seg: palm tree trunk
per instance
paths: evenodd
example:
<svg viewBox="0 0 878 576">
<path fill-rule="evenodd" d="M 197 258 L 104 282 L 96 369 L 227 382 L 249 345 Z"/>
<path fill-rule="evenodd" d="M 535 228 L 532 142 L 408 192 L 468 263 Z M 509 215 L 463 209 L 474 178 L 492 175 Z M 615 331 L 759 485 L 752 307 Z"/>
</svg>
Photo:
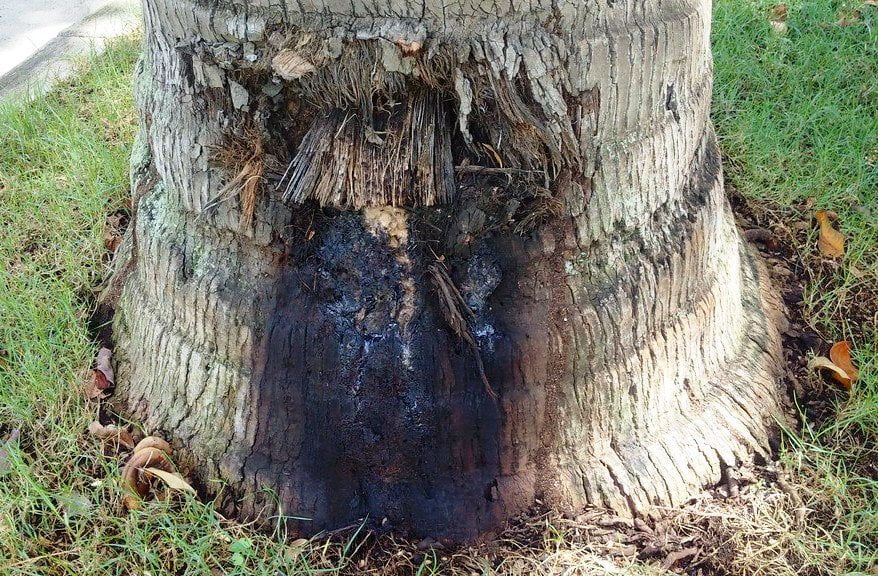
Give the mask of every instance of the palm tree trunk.
<svg viewBox="0 0 878 576">
<path fill-rule="evenodd" d="M 285 4 L 146 0 L 146 51 L 136 81 L 142 133 L 132 163 L 136 213 L 114 285 L 121 290 L 114 325 L 120 406 L 152 431 L 165 431 L 211 493 L 222 480 L 221 507 L 245 517 L 284 515 L 309 518 L 289 522 L 302 533 L 337 527 L 367 516 L 417 534 L 466 538 L 494 528 L 536 501 L 571 510 L 589 503 L 632 515 L 683 502 L 731 466 L 768 447 L 779 405 L 780 343 L 774 324 L 779 310 L 760 266 L 739 236 L 723 193 L 720 161 L 709 117 L 712 75 L 708 1 L 491 4 L 289 2 Z"/>
</svg>

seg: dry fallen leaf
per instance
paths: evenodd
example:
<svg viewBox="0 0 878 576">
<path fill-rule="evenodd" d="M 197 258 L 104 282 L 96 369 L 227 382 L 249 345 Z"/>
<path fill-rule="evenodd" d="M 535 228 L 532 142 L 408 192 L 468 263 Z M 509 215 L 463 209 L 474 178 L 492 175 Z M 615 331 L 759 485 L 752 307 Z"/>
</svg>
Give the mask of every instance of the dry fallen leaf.
<svg viewBox="0 0 878 576">
<path fill-rule="evenodd" d="M 851 390 L 851 379 L 845 370 L 834 363 L 828 358 L 821 356 L 816 356 L 808 364 L 808 370 L 828 370 L 834 380 L 841 384 L 847 390 Z"/>
<path fill-rule="evenodd" d="M 115 441 L 121 446 L 128 450 L 134 449 L 135 445 L 133 438 L 129 432 L 123 428 L 120 428 L 112 424 L 104 426 L 97 421 L 93 421 L 88 428 L 88 432 L 93 435 L 102 440 Z"/>
<path fill-rule="evenodd" d="M 96 370 L 101 372 L 111 387 L 114 384 L 114 373 L 111 364 L 112 351 L 107 348 L 101 348 L 97 354 L 96 363 Z"/>
<path fill-rule="evenodd" d="M 843 10 L 837 14 L 839 20 L 835 23 L 839 26 L 843 27 L 855 25 L 859 22 L 861 18 L 861 14 L 859 10 Z"/>
<path fill-rule="evenodd" d="M 843 256 L 844 252 L 844 236 L 832 227 L 830 220 L 830 212 L 823 210 L 819 210 L 814 213 L 814 218 L 818 221 L 820 228 L 818 239 L 818 247 L 822 255 L 831 258 L 839 258 Z"/>
<path fill-rule="evenodd" d="M 123 468 L 121 473 L 123 486 L 127 487 L 127 492 L 122 501 L 127 509 L 136 509 L 140 507 L 140 501 L 150 493 L 151 483 L 143 474 L 146 468 L 163 469 L 169 473 L 175 471 L 168 455 L 158 448 L 151 447 L 140 449 L 135 449 L 130 458 Z"/>
<path fill-rule="evenodd" d="M 112 354 L 111 350 L 107 348 L 101 348 L 98 353 L 96 360 L 96 367 L 92 372 L 92 379 L 85 384 L 85 395 L 91 400 L 101 399 L 106 397 L 105 391 L 106 391 L 114 386 L 114 373 L 110 362 Z"/>
<path fill-rule="evenodd" d="M 167 486 L 173 490 L 195 493 L 195 489 L 177 473 L 167 472 L 157 468 L 148 467 L 143 470 L 161 479 Z"/>
<path fill-rule="evenodd" d="M 84 392 L 86 397 L 90 400 L 97 400 L 106 398 L 109 394 L 107 391 L 110 386 L 103 373 L 97 370 L 91 370 L 91 378 L 88 378 L 84 386 Z"/>
<path fill-rule="evenodd" d="M 830 350 L 829 356 L 831 361 L 837 366 L 843 369 L 849 378 L 849 383 L 848 387 L 856 381 L 858 377 L 858 369 L 854 365 L 851 358 L 851 350 L 849 341 L 841 341 L 835 343 Z"/>
<path fill-rule="evenodd" d="M 127 488 L 126 493 L 123 497 L 123 505 L 129 510 L 140 508 L 142 500 L 147 497 L 154 487 L 154 479 L 159 479 L 171 489 L 195 493 L 194 488 L 177 473 L 171 460 L 171 446 L 164 440 L 155 436 L 148 436 L 139 442 L 134 448 L 130 458 L 123 468 L 121 473 L 123 485 Z"/>
<path fill-rule="evenodd" d="M 776 33 L 781 34 L 785 34 L 787 30 L 787 26 L 786 21 L 788 13 L 788 6 L 785 4 L 778 4 L 770 7 L 769 12 L 769 22 Z"/>
</svg>

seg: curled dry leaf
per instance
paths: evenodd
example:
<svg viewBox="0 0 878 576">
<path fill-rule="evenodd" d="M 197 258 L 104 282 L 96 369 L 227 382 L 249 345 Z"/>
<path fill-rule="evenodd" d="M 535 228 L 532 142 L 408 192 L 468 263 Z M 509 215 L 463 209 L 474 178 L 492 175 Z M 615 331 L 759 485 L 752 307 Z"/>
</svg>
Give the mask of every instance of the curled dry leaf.
<svg viewBox="0 0 878 576">
<path fill-rule="evenodd" d="M 147 467 L 144 471 L 160 479 L 172 490 L 196 493 L 195 489 L 176 472 L 168 472 L 159 468 Z"/>
<path fill-rule="evenodd" d="M 90 400 L 94 400 L 103 398 L 107 395 L 106 391 L 113 387 L 115 383 L 114 378 L 114 373 L 111 364 L 112 351 L 107 348 L 101 348 L 97 356 L 94 370 L 92 370 L 91 379 L 86 382 L 85 387 L 85 394 Z"/>
<path fill-rule="evenodd" d="M 168 442 L 157 436 L 147 436 L 140 441 L 134 448 L 134 453 L 149 448 L 155 448 L 160 450 L 170 457 L 172 450 Z"/>
<path fill-rule="evenodd" d="M 169 457 L 166 453 L 156 447 L 148 447 L 134 452 L 122 471 L 122 478 L 123 484 L 129 491 L 122 500 L 128 510 L 139 508 L 141 500 L 149 493 L 151 485 L 149 474 L 144 472 L 144 468 L 160 469 L 172 474 L 174 469 Z"/>
<path fill-rule="evenodd" d="M 123 498 L 123 503 L 128 510 L 139 508 L 143 498 L 147 496 L 152 488 L 156 479 L 160 480 L 169 488 L 173 490 L 195 493 L 194 488 L 180 475 L 176 472 L 170 457 L 171 453 L 171 446 L 164 440 L 155 436 L 148 436 L 137 443 L 128 462 L 123 469 L 122 474 L 123 485 L 129 490 Z"/>
<path fill-rule="evenodd" d="M 853 363 L 851 357 L 850 341 L 841 341 L 835 343 L 830 350 L 829 356 L 831 361 L 845 372 L 849 378 L 849 382 L 847 388 L 857 380 L 859 371 Z"/>
<path fill-rule="evenodd" d="M 132 436 L 128 431 L 111 424 L 105 426 L 94 420 L 88 427 L 88 432 L 93 435 L 102 440 L 109 441 L 114 441 L 126 449 L 132 450 L 135 446 Z"/>
<path fill-rule="evenodd" d="M 819 210 L 814 213 L 814 218 L 819 223 L 820 229 L 818 239 L 818 247 L 822 255 L 831 258 L 839 258 L 843 256 L 844 252 L 844 235 L 833 228 L 830 219 L 831 213 L 824 210 Z"/>
<path fill-rule="evenodd" d="M 98 388 L 98 379 L 99 377 L 92 374 L 92 378 L 87 382 L 86 382 L 84 387 L 85 397 L 91 400 L 100 400 L 107 397 L 107 392 Z"/>
<path fill-rule="evenodd" d="M 851 386 L 851 379 L 845 370 L 835 364 L 828 358 L 821 356 L 816 356 L 808 364 L 808 369 L 813 370 L 828 371 L 834 380 L 841 384 L 846 390 L 850 390 Z"/>
</svg>

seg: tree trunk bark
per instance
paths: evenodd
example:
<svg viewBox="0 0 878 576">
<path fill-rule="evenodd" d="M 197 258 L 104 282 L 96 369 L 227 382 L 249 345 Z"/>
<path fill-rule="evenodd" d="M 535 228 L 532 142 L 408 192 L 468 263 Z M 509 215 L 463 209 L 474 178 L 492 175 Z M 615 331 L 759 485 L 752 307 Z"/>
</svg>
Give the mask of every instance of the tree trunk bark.
<svg viewBox="0 0 878 576">
<path fill-rule="evenodd" d="M 774 322 L 780 306 L 769 296 L 764 271 L 741 240 L 724 197 L 720 162 L 709 116 L 712 77 L 708 0 L 508 3 L 276 2 L 145 0 L 146 50 L 136 78 L 142 129 L 132 163 L 135 218 L 105 302 L 118 301 L 114 324 L 119 404 L 149 430 L 164 432 L 223 509 L 247 518 L 291 515 L 290 527 L 304 533 L 346 525 L 366 517 L 415 534 L 469 539 L 540 501 L 567 510 L 594 503 L 629 515 L 683 502 L 751 453 L 767 451 L 779 404 L 780 344 Z"/>
</svg>

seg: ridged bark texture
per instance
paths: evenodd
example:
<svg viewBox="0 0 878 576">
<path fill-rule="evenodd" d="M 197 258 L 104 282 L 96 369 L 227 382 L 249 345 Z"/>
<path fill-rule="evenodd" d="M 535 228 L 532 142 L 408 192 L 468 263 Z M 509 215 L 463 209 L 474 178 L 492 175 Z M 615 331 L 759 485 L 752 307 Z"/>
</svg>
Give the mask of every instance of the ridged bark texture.
<svg viewBox="0 0 878 576">
<path fill-rule="evenodd" d="M 468 538 L 497 526 L 538 500 L 569 510 L 589 503 L 633 514 L 681 503 L 753 452 L 766 452 L 779 404 L 780 347 L 766 274 L 741 241 L 723 194 L 720 163 L 709 117 L 712 73 L 709 42 L 710 3 L 705 0 L 472 3 L 332 2 L 213 2 L 146 0 L 146 53 L 137 79 L 142 131 L 132 165 L 136 212 L 114 286 L 123 286 L 114 322 L 119 403 L 150 430 L 166 434 L 210 493 L 224 483 L 220 506 L 245 517 L 285 515 L 310 518 L 289 523 L 303 533 L 350 524 L 366 517 L 416 534 Z M 291 191 L 289 165 L 301 175 Z M 241 214 L 255 200 L 252 222 Z M 243 184 L 253 176 L 258 197 Z"/>
</svg>

